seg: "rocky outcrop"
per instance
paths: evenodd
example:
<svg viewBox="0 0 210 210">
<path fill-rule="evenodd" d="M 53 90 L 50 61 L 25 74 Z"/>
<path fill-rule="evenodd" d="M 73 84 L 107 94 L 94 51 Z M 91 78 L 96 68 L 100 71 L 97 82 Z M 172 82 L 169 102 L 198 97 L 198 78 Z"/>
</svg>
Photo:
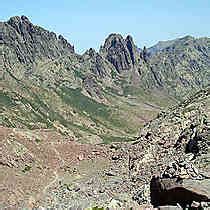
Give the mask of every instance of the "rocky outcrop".
<svg viewBox="0 0 210 210">
<path fill-rule="evenodd" d="M 7 52 L 9 48 L 9 53 L 12 53 L 13 59 L 20 63 L 25 64 L 32 63 L 39 60 L 48 59 L 53 59 L 66 54 L 70 53 L 74 53 L 74 47 L 70 44 L 60 35 L 57 37 L 55 33 L 46 30 L 38 26 L 33 25 L 26 16 L 16 16 L 11 18 L 6 22 L 1 22 L 1 30 L 2 28 L 0 39 L 0 43 L 3 47 L 3 55 L 6 60 L 10 63 L 11 58 L 7 59 Z"/>
<path fill-rule="evenodd" d="M 209 38 L 202 38 L 196 39 L 189 36 L 163 43 L 159 43 L 151 53 L 151 48 L 140 50 L 135 44 L 132 37 L 130 35 L 124 38 L 119 34 L 110 34 L 98 53 L 91 49 L 81 56 L 85 59 L 78 60 L 78 67 L 90 72 L 100 79 L 108 78 L 109 79 L 118 73 L 122 73 L 126 72 L 125 84 L 126 83 L 136 88 L 164 90 L 179 99 L 191 90 L 195 91 L 199 88 L 203 88 L 209 84 L 210 77 L 209 73 L 210 63 Z M 20 17 L 16 16 L 11 18 L 6 22 L 0 22 L 0 40 L 1 50 L 0 54 L 1 58 L 0 61 L 2 66 L 7 67 L 15 66 L 15 70 L 19 64 L 23 64 L 21 68 L 25 65 L 30 65 L 30 73 L 32 70 L 32 66 L 36 66 L 39 61 L 53 60 L 74 53 L 74 47 L 61 35 L 57 35 L 31 23 L 27 17 L 23 16 Z M 73 63 L 68 66 L 69 69 L 75 68 Z M 1 72 L 0 74 L 5 74 Z"/>
<path fill-rule="evenodd" d="M 110 71 L 113 66 L 105 59 L 98 53 L 92 48 L 91 48 L 85 52 L 82 57 L 83 57 L 84 60 L 83 61 L 84 65 L 88 66 L 88 69 L 90 69 L 90 72 L 96 75 L 100 78 L 111 77 Z"/>
<path fill-rule="evenodd" d="M 125 40 L 120 34 L 111 34 L 105 41 L 104 45 L 100 47 L 100 53 L 111 63 L 112 63 L 118 72 L 129 70 L 136 64 L 137 64 L 140 58 L 140 55 L 136 46 L 135 45 L 131 36 L 127 36 Z"/>
<path fill-rule="evenodd" d="M 178 99 L 193 89 L 196 92 L 198 88 L 206 87 L 210 78 L 209 71 L 210 65 L 209 38 L 201 38 L 197 39 L 189 36 L 163 43 L 156 45 L 154 50 L 144 47 L 142 51 L 136 47 L 131 36 L 127 36 L 125 39 L 119 34 L 110 34 L 103 45 L 100 49 L 100 54 L 108 60 L 115 68 L 120 73 L 127 71 L 131 73 L 127 77 L 132 78 L 129 82 L 134 86 L 140 86 L 146 89 L 156 89 L 163 90 L 174 96 Z M 132 74 L 133 72 L 138 73 L 133 75 Z M 134 71 L 128 71 L 133 69 Z"/>
<path fill-rule="evenodd" d="M 197 39 L 190 36 L 187 36 L 182 38 L 170 41 L 164 44 L 160 48 L 156 46 L 158 50 L 154 49 L 156 51 L 151 53 L 151 49 L 148 50 L 149 57 L 147 58 L 147 62 L 149 66 L 149 70 L 145 71 L 141 79 L 143 86 L 147 86 L 147 88 L 163 88 L 178 98 L 187 92 L 192 91 L 193 88 L 196 92 L 200 88 L 206 87 L 209 83 L 210 77 L 209 71 L 210 67 L 210 63 L 209 38 L 199 38 Z"/>
<path fill-rule="evenodd" d="M 143 176 L 148 184 L 148 178 L 154 176 L 150 182 L 150 189 L 151 197 L 146 199 L 143 192 L 135 194 L 135 198 L 140 204 L 145 200 L 151 199 L 151 203 L 156 207 L 166 205 L 175 205 L 178 203 L 183 207 L 190 205 L 194 202 L 209 202 L 210 196 L 209 175 L 209 164 L 206 162 L 209 157 L 209 131 L 207 120 L 209 116 L 209 112 L 208 108 L 209 104 L 209 89 L 205 89 L 192 96 L 177 106 L 173 107 L 162 113 L 154 120 L 144 127 L 141 131 L 139 140 L 132 145 L 130 149 L 130 176 L 134 183 L 144 186 L 142 180 Z"/>
<path fill-rule="evenodd" d="M 149 58 L 149 54 L 147 49 L 144 45 L 144 47 L 141 53 L 140 52 L 140 57 L 146 62 L 148 62 Z"/>
<path fill-rule="evenodd" d="M 162 206 L 167 205 L 172 205 L 176 206 L 178 204 L 184 208 L 188 207 L 186 206 L 191 206 L 193 202 L 200 202 L 198 203 L 205 202 L 209 202 L 210 200 L 207 193 L 206 194 L 195 189 L 194 190 L 190 189 L 189 189 L 185 186 L 184 186 L 176 179 L 160 179 L 160 177 L 157 177 L 153 176 L 150 183 L 151 201 L 154 207 Z"/>
<path fill-rule="evenodd" d="M 98 85 L 93 75 L 88 75 L 88 76 L 84 78 L 83 82 L 83 86 L 84 88 L 87 92 L 89 96 L 96 99 L 100 99 L 102 100 L 104 98 L 100 87 Z"/>
</svg>

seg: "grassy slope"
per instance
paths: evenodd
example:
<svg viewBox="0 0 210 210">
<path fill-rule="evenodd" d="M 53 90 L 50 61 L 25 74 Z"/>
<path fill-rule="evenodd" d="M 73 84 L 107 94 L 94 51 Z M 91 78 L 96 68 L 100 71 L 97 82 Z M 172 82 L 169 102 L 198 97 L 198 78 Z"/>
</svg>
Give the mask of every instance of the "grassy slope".
<svg viewBox="0 0 210 210">
<path fill-rule="evenodd" d="M 151 93 L 143 91 L 141 88 L 130 86 L 123 78 L 117 82 L 121 83 L 118 86 L 123 90 L 123 94 L 119 94 L 112 88 L 106 84 L 107 81 L 98 80 L 97 82 L 101 90 L 102 95 L 108 100 L 106 104 L 96 101 L 84 94 L 82 86 L 82 79 L 91 72 L 87 72 L 88 66 L 84 67 L 79 65 L 77 56 L 73 55 L 74 56 L 62 57 L 53 61 L 41 63 L 31 69 L 32 74 L 23 78 L 19 75 L 24 75 L 25 68 L 17 66 L 13 69 L 9 69 L 4 76 L 6 79 L 1 79 L 0 104 L 0 124 L 4 126 L 34 129 L 39 128 L 54 128 L 65 135 L 69 135 L 82 142 L 97 143 L 108 143 L 114 141 L 125 141 L 133 139 L 138 133 L 143 124 L 155 117 L 160 110 L 172 102 L 169 98 L 160 93 Z"/>
</svg>

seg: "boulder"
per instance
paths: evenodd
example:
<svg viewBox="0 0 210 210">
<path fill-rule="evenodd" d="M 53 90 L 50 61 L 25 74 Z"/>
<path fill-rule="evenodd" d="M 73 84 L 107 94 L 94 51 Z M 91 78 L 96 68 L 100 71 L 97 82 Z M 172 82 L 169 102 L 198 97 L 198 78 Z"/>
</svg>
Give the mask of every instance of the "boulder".
<svg viewBox="0 0 210 210">
<path fill-rule="evenodd" d="M 198 186 L 194 188 L 188 186 L 175 178 L 174 179 L 166 178 L 162 178 L 162 179 L 159 177 L 153 176 L 150 183 L 151 202 L 154 207 L 169 205 L 173 205 L 175 206 L 178 204 L 184 208 L 187 206 L 192 206 L 190 205 L 194 202 L 200 202 L 198 203 L 205 202 L 209 202 L 210 198 L 208 194 L 204 190 L 200 190 Z"/>
</svg>

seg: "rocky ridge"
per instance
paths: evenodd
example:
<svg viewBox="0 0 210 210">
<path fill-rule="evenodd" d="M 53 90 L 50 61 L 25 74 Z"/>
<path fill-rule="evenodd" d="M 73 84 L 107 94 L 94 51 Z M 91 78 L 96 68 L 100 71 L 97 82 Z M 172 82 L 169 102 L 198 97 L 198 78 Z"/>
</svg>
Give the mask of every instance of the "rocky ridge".
<svg viewBox="0 0 210 210">
<path fill-rule="evenodd" d="M 53 60 L 64 57 L 63 62 L 65 63 L 69 56 L 74 57 L 77 64 L 77 68 L 83 69 L 83 74 L 91 73 L 99 80 L 103 79 L 105 81 L 103 85 L 109 83 L 112 88 L 118 82 L 118 87 L 122 92 L 126 85 L 131 89 L 135 89 L 152 90 L 156 89 L 167 92 L 167 94 L 174 96 L 179 99 L 184 95 L 188 94 L 190 90 L 196 90 L 200 88 L 206 87 L 209 83 L 210 56 L 209 51 L 209 38 L 195 38 L 188 36 L 157 45 L 155 52 L 151 56 L 150 49 L 145 48 L 140 51 L 129 34 L 125 39 L 119 34 L 110 34 L 106 39 L 104 43 L 101 47 L 98 54 L 93 48 L 89 50 L 81 56 L 77 55 L 74 51 L 74 47 L 65 39 L 60 35 L 57 37 L 55 33 L 46 30 L 38 26 L 33 25 L 26 16 L 19 17 L 11 17 L 7 22 L 1 22 L 1 28 L 2 30 L 0 39 L 1 47 L 2 64 L 3 69 L 7 68 L 25 69 L 16 74 L 22 75 L 26 72 L 31 72 L 38 67 L 37 65 L 42 61 L 50 62 Z M 123 75 L 126 83 L 121 84 L 119 78 Z M 65 67 L 66 68 L 72 69 L 74 62 Z"/>
<path fill-rule="evenodd" d="M 0 174 L 3 178 L 9 172 L 14 183 L 20 179 L 23 175 L 34 181 L 26 184 L 31 186 L 37 183 L 31 190 L 29 194 L 33 193 L 32 197 L 27 197 L 25 185 L 22 181 L 21 192 L 14 186 L 13 193 L 10 197 L 10 205 L 29 206 L 38 207 L 87 208 L 96 206 L 101 207 L 119 208 L 124 207 L 157 207 L 178 204 L 184 208 L 188 206 L 197 205 L 201 204 L 204 208 L 208 208 L 210 196 L 209 187 L 209 144 L 209 89 L 205 89 L 176 106 L 170 108 L 160 113 L 158 117 L 146 125 L 141 131 L 137 139 L 128 143 L 113 143 L 109 145 L 94 145 L 80 144 L 71 139 L 67 136 L 65 137 L 51 130 L 42 130 L 30 131 L 19 129 L 9 129 L 1 128 L 3 156 L 1 156 L 1 170 L 5 172 Z M 45 182 L 41 183 L 36 181 L 35 171 L 43 174 Z M 4 184 L 5 194 L 9 189 L 10 180 Z M 4 200 L 3 204 L 8 206 L 8 201 Z M 17 193 L 22 193 L 17 198 Z M 32 190 L 36 188 L 36 193 Z"/>
<path fill-rule="evenodd" d="M 190 36 L 187 36 L 173 41 L 169 46 L 162 49 L 152 56 L 151 56 L 149 60 L 151 72 L 146 73 L 145 80 L 149 80 L 151 77 L 151 73 L 152 73 L 157 83 L 153 83 L 148 84 L 149 88 L 154 87 L 157 85 L 160 87 L 167 87 L 168 91 L 172 93 L 177 97 L 182 97 L 184 93 L 208 86 L 210 78 L 209 64 L 210 58 L 209 44 L 210 42 L 209 38 L 199 38 L 197 39 Z"/>
<path fill-rule="evenodd" d="M 0 23 L 3 27 L 1 39 L 1 57 L 2 71 L 0 71 L 1 97 L 1 106 L 0 121 L 1 125 L 9 127 L 26 128 L 53 128 L 64 133 L 71 133 L 75 138 L 83 141 L 87 141 L 89 135 L 97 142 L 110 141 L 114 135 L 114 139 L 131 139 L 137 133 L 139 128 L 136 122 L 140 122 L 141 126 L 146 121 L 150 120 L 161 108 L 170 101 L 164 93 L 158 92 L 158 94 L 148 93 L 141 91 L 135 96 L 128 96 L 137 88 L 129 87 L 129 81 L 133 79 L 138 81 L 135 76 L 136 72 L 132 71 L 132 75 L 124 75 L 117 72 L 114 65 L 110 62 L 100 53 L 92 49 L 87 50 L 82 56 L 75 53 L 72 45 L 48 31 L 40 27 L 34 25 L 24 16 L 22 17 L 13 17 L 9 21 Z M 131 37 L 127 37 L 126 52 L 128 51 L 127 44 L 131 47 L 130 51 L 136 51 Z M 148 99 L 146 103 L 142 100 L 146 95 Z M 164 100 L 159 103 L 159 98 Z M 131 55 L 129 55 L 131 62 Z M 53 99 L 49 97 L 51 95 Z"/>
<path fill-rule="evenodd" d="M 118 72 L 129 70 L 131 69 L 139 62 L 140 58 L 140 54 L 137 47 L 135 45 L 132 37 L 128 35 L 125 39 L 119 34 L 110 34 L 106 40 L 103 46 L 101 46 L 100 50 L 100 54 L 101 54 L 111 63 L 112 63 Z"/>
<path fill-rule="evenodd" d="M 69 53 L 74 53 L 74 47 L 66 41 L 62 35 L 57 36 L 55 33 L 46 30 L 38 26 L 33 25 L 26 16 L 16 16 L 11 18 L 6 22 L 1 22 L 1 37 L 0 42 L 4 49 L 3 52 L 4 52 L 3 57 L 5 57 L 5 60 L 15 63 L 15 62 L 19 62 L 23 64 L 33 63 L 41 59 L 54 59 L 60 56 L 65 55 Z M 11 53 L 15 53 L 13 59 L 7 58 Z"/>
<path fill-rule="evenodd" d="M 0 162 L 2 181 L 8 174 L 12 174 L 3 187 L 3 205 L 20 206 L 24 207 L 30 204 L 35 207 L 44 206 L 56 207 L 61 204 L 64 208 L 70 207 L 113 206 L 121 207 L 174 205 L 178 203 L 183 207 L 192 205 L 196 201 L 208 206 L 209 192 L 209 112 L 209 89 L 205 88 L 209 83 L 209 67 L 210 63 L 209 48 L 209 38 L 196 39 L 192 37 L 186 37 L 173 41 L 151 55 L 145 47 L 141 52 L 135 45 L 131 36 L 124 38 L 118 34 L 111 34 L 105 41 L 99 52 L 91 48 L 82 55 L 77 55 L 74 51 L 74 47 L 62 37 L 32 24 L 26 16 L 11 18 L 8 22 L 0 22 L 0 50 L 2 71 L 0 71 L 0 102 L 1 146 L 2 150 Z M 175 102 L 174 97 L 183 100 L 183 95 L 198 92 L 178 105 L 161 112 L 166 106 Z M 143 123 L 147 123 L 141 131 L 137 140 L 133 141 Z M 31 187 L 29 192 L 21 179 L 28 176 L 26 184 Z M 37 182 L 35 174 L 43 174 L 42 182 Z M 186 198 L 174 197 L 174 194 L 186 193 Z M 73 152 L 69 154 L 72 148 L 78 150 L 80 154 Z M 15 189 L 10 192 L 10 182 Z M 158 112 L 158 117 L 152 120 Z M 9 193 L 10 199 L 6 198 Z M 50 143 L 49 147 L 44 148 Z"/>
</svg>

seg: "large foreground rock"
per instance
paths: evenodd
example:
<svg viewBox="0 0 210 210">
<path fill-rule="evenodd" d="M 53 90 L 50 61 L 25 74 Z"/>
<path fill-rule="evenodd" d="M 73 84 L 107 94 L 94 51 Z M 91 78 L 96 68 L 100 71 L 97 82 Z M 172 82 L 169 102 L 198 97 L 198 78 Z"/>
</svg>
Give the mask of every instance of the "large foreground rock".
<svg viewBox="0 0 210 210">
<path fill-rule="evenodd" d="M 171 178 L 165 179 L 160 179 L 160 177 L 156 177 L 154 176 L 151 180 L 150 186 L 151 196 L 151 202 L 153 205 L 155 207 L 167 205 L 175 205 L 175 207 L 178 203 L 180 205 L 184 208 L 187 206 L 191 206 L 193 202 L 200 202 L 198 203 L 205 202 L 209 202 L 210 200 L 208 193 L 204 191 L 203 187 L 195 184 L 194 181 L 190 183 L 195 187 L 190 186 L 186 184 L 182 184 L 181 182 L 176 179 L 169 179 Z"/>
</svg>

